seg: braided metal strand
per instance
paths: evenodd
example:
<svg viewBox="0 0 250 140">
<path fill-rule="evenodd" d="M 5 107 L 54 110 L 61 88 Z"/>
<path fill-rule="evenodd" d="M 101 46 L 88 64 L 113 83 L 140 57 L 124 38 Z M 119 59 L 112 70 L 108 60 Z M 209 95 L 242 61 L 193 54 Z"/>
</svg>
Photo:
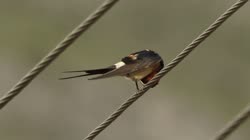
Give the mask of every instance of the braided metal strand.
<svg viewBox="0 0 250 140">
<path fill-rule="evenodd" d="M 188 55 L 202 42 L 212 33 L 221 25 L 232 15 L 247 2 L 249 1 L 247 0 L 240 0 L 237 2 L 232 6 L 224 13 L 213 23 L 201 34 L 193 41 L 178 55 L 164 68 L 149 82 L 155 82 L 159 80 L 176 66 Z"/>
<path fill-rule="evenodd" d="M 149 90 L 150 87 L 146 87 L 148 88 L 144 88 L 136 93 L 129 97 L 126 102 L 125 102 L 115 111 L 103 122 L 99 125 L 83 139 L 86 140 L 92 140 L 107 127 L 122 114 L 125 110 L 144 94 L 145 92 Z"/>
<path fill-rule="evenodd" d="M 32 69 L 14 86 L 0 99 L 0 109 L 1 109 L 10 101 L 16 96 L 37 76 L 52 62 L 63 52 L 84 32 L 99 19 L 117 2 L 120 0 L 106 0 L 99 8 L 90 15 L 77 27 L 68 35 L 65 38 L 65 39 L 58 44 L 55 49 L 54 49 L 46 56 Z"/>
<path fill-rule="evenodd" d="M 139 91 L 130 97 L 115 111 L 105 120 L 91 132 L 89 133 L 87 137 L 84 138 L 84 140 L 92 140 L 101 132 L 107 127 L 114 121 L 131 105 L 152 87 L 166 74 L 176 66 L 202 42 L 213 32 L 225 21 L 242 6 L 248 1 L 246 0 L 241 0 L 236 3 L 229 9 L 223 14 L 199 36 L 190 44 L 178 55 L 163 69 L 149 82 Z"/>
<path fill-rule="evenodd" d="M 215 137 L 210 140 L 224 140 L 233 132 L 250 117 L 250 104 L 232 120 L 222 129 L 221 129 Z"/>
</svg>

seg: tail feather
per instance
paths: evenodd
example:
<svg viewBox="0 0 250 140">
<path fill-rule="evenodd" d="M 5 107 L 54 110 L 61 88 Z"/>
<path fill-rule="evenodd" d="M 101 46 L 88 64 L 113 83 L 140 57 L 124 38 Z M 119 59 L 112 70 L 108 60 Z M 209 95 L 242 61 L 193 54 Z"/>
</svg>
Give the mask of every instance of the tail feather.
<svg viewBox="0 0 250 140">
<path fill-rule="evenodd" d="M 59 78 L 59 80 L 63 80 L 75 78 L 87 76 L 92 74 L 82 74 L 84 75 L 71 76 L 69 77 Z"/>
<path fill-rule="evenodd" d="M 61 73 L 74 73 L 81 72 L 85 72 L 87 70 L 79 70 L 75 71 L 65 71 Z"/>
<path fill-rule="evenodd" d="M 111 71 L 115 69 L 116 68 L 112 66 L 110 67 L 98 69 L 86 70 L 71 71 L 66 71 L 62 73 L 79 73 L 84 72 L 87 74 L 75 75 L 77 76 L 72 76 L 61 78 L 58 80 L 63 80 L 70 79 L 74 78 L 87 76 L 92 75 L 100 74 L 104 74 Z"/>
<path fill-rule="evenodd" d="M 103 69 L 98 69 L 88 70 L 84 70 L 70 71 L 66 71 L 62 73 L 79 73 L 83 72 L 91 74 L 103 74 L 110 71 L 112 69 L 108 68 L 101 68 Z"/>
<path fill-rule="evenodd" d="M 110 67 L 106 68 L 98 69 L 91 70 L 87 70 L 83 71 L 85 72 L 92 75 L 97 74 L 102 74 L 106 73 L 115 69 L 115 67 Z"/>
</svg>

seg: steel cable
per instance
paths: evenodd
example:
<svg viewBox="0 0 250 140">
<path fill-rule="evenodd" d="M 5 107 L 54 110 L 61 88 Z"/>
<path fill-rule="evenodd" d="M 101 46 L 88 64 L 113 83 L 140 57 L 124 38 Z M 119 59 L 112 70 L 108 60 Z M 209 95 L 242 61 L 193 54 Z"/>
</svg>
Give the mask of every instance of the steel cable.
<svg viewBox="0 0 250 140">
<path fill-rule="evenodd" d="M 47 67 L 63 52 L 79 37 L 81 36 L 83 32 L 84 32 L 99 19 L 117 2 L 120 0 L 106 0 L 105 2 L 90 15 L 77 27 L 68 35 L 64 38 L 64 40 L 59 43 L 52 51 L 50 51 L 48 55 L 44 57 L 41 61 L 32 68 L 26 75 L 3 96 L 0 100 L 0 109 L 1 109 L 16 96 L 35 78 Z"/>
<path fill-rule="evenodd" d="M 229 122 L 228 123 L 225 127 L 218 132 L 211 140 L 224 140 L 233 132 L 250 117 L 250 104 L 248 105 L 233 119 Z"/>
<path fill-rule="evenodd" d="M 83 139 L 85 140 L 92 140 L 101 132 L 106 128 L 114 121 L 131 105 L 152 87 L 165 75 L 176 66 L 189 54 L 202 42 L 212 33 L 224 22 L 234 13 L 247 2 L 249 1 L 247 0 L 240 0 L 234 4 L 213 23 L 200 35 L 190 44 L 179 54 L 165 67 L 148 83 L 142 89 L 138 91 L 127 99 L 120 107 L 116 110 L 105 120 L 92 131 Z"/>
</svg>

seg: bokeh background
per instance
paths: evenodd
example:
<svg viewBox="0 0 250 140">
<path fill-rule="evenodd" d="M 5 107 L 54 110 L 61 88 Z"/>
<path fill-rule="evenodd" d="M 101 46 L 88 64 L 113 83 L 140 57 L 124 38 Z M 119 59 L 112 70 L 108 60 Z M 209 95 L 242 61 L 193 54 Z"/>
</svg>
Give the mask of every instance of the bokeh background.
<svg viewBox="0 0 250 140">
<path fill-rule="evenodd" d="M 211 0 L 207 1 L 193 0 L 186 1 L 166 0 L 158 0 L 154 1 L 146 0 L 128 1 L 121 1 L 88 31 L 39 76 L 19 95 L 0 112 L 0 139 L 7 140 L 81 140 L 94 128 L 101 122 L 135 91 L 134 83 L 119 77 L 94 81 L 89 81 L 83 78 L 59 82 L 58 78 L 63 76 L 62 71 L 71 70 L 97 68 L 113 64 L 129 53 L 144 49 L 151 49 L 159 53 L 167 63 L 219 16 L 223 12 L 237 0 Z M 192 140 L 209 139 L 249 102 L 250 94 L 250 54 L 250 20 L 249 15 L 250 11 L 249 4 L 246 4 L 196 50 L 176 68 L 163 78 L 158 86 L 147 93 L 134 104 L 115 122 L 95 139 L 100 140 L 107 140 L 114 139 L 125 140 L 129 139 L 134 140 Z M 0 65 L 1 69 L 0 76 L 0 95 L 2 96 L 29 70 L 77 25 L 104 1 L 102 0 L 0 0 Z M 246 122 L 228 140 L 250 140 L 250 122 Z"/>
</svg>

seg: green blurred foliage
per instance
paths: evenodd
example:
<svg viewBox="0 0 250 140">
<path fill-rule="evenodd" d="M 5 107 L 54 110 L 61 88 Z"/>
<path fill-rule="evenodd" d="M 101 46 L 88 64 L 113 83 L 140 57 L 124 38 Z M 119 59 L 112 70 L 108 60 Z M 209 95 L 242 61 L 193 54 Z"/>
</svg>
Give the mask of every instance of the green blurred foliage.
<svg viewBox="0 0 250 140">
<path fill-rule="evenodd" d="M 118 61 L 124 56 L 135 51 L 146 49 L 151 49 L 157 52 L 168 62 L 230 6 L 236 1 L 234 0 L 218 0 L 202 1 L 197 0 L 181 1 L 168 0 L 146 1 L 121 1 L 77 41 L 17 97 L 1 111 L 0 124 L 0 138 L 7 140 L 38 140 L 51 139 L 55 140 L 82 139 L 92 129 L 102 121 L 130 95 L 135 91 L 134 83 L 120 78 L 107 79 L 96 81 L 88 81 L 84 79 L 79 79 L 67 81 L 58 81 L 57 79 L 62 76 L 61 72 L 67 70 L 97 68 L 112 64 Z M 250 82 L 250 56 L 249 39 L 250 33 L 249 4 L 247 4 L 234 15 L 183 62 L 166 76 L 157 87 L 151 90 L 122 115 L 119 119 L 100 135 L 96 139 L 126 139 L 143 140 L 162 139 L 181 140 L 208 139 L 249 102 Z M 1 71 L 0 76 L 1 96 L 43 57 L 77 25 L 102 3 L 102 0 L 51 0 L 27 0 L 23 1 L 13 0 L 0 0 L 0 61 Z M 228 139 L 250 140 L 249 132 L 250 125 L 248 121 Z"/>
</svg>

